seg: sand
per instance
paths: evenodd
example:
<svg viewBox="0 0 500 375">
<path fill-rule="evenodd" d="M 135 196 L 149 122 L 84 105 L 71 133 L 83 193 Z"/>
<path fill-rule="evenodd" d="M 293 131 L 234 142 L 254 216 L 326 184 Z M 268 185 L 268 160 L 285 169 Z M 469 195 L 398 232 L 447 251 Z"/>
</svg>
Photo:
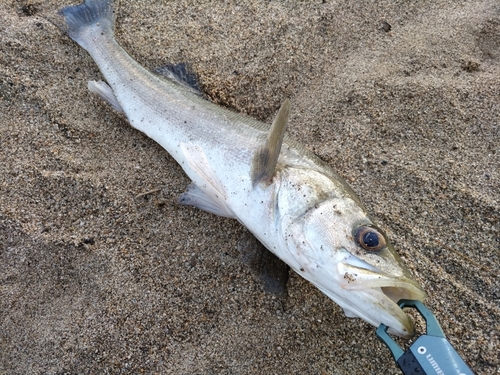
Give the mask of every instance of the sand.
<svg viewBox="0 0 500 375">
<path fill-rule="evenodd" d="M 64 1 L 1 1 L 0 6 L 0 374 L 254 374 L 399 374 L 386 348 L 375 337 L 374 328 L 358 319 L 347 319 L 339 307 L 291 270 L 284 295 L 269 293 L 242 257 L 240 246 L 249 233 L 235 221 L 177 205 L 176 198 L 190 182 L 166 151 L 127 124 L 126 120 L 86 90 L 87 81 L 101 78 L 92 58 L 49 21 Z M 499 373 L 500 289 L 500 208 L 500 6 L 497 1 L 262 1 L 168 1 L 122 0 L 117 10 L 117 39 L 132 56 L 150 70 L 169 63 L 187 62 L 198 75 L 202 89 L 214 102 L 269 122 L 286 97 L 293 103 L 288 132 L 327 162 L 352 185 L 429 295 L 426 305 L 435 313 L 450 341 L 478 375 Z"/>
</svg>

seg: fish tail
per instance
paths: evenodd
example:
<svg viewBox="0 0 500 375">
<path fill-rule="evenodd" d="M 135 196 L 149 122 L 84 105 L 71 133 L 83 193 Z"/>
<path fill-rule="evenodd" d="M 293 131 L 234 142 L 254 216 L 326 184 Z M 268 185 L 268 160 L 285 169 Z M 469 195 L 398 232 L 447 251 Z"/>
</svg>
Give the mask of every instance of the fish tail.
<svg viewBox="0 0 500 375">
<path fill-rule="evenodd" d="M 82 47 L 88 50 L 86 34 L 89 29 L 98 30 L 102 34 L 107 34 L 114 38 L 113 30 L 115 17 L 113 6 L 113 0 L 85 0 L 82 4 L 75 6 L 68 6 L 59 11 L 65 18 L 67 28 L 67 32 L 70 37 Z"/>
</svg>

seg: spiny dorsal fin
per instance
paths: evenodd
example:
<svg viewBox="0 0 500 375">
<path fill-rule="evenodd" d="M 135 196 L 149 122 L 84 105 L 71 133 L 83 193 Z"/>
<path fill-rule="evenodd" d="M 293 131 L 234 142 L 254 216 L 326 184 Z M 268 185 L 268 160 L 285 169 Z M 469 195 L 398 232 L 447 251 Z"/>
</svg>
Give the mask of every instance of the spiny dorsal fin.
<svg viewBox="0 0 500 375">
<path fill-rule="evenodd" d="M 286 99 L 275 118 L 269 132 L 265 145 L 257 151 L 253 161 L 252 174 L 252 178 L 254 186 L 261 181 L 270 182 L 275 173 L 276 167 L 286 128 L 290 111 L 290 103 L 288 99 Z"/>
</svg>

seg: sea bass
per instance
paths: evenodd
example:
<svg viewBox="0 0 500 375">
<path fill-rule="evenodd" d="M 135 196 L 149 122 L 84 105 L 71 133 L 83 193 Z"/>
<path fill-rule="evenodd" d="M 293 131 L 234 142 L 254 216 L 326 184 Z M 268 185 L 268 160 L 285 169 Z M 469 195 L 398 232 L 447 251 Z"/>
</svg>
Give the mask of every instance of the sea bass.
<svg viewBox="0 0 500 375">
<path fill-rule="evenodd" d="M 180 203 L 193 206 L 218 215 L 237 219 L 257 237 L 266 247 L 343 308 L 347 317 L 359 317 L 375 326 L 385 323 L 393 334 L 410 338 L 414 333 L 413 321 L 395 304 L 401 298 L 424 300 L 425 293 L 404 265 L 382 230 L 376 226 L 352 189 L 327 165 L 285 133 L 291 103 L 285 101 L 271 126 L 211 103 L 190 88 L 151 73 L 134 61 L 116 41 L 114 35 L 113 0 L 87 0 L 80 5 L 62 8 L 61 13 L 65 17 L 68 35 L 91 55 L 108 83 L 89 81 L 89 89 L 99 95 L 117 110 L 124 113 L 132 126 L 158 142 L 181 166 L 192 182 L 179 199 Z"/>
</svg>

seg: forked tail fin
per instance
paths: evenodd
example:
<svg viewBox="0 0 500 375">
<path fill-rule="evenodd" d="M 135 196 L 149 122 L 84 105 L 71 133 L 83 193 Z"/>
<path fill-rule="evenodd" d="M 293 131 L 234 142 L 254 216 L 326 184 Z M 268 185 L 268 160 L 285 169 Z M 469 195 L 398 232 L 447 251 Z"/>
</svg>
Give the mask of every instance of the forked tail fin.
<svg viewBox="0 0 500 375">
<path fill-rule="evenodd" d="M 113 6 L 113 0 L 85 0 L 82 4 L 75 6 L 69 6 L 60 10 L 60 13 L 65 17 L 68 35 L 81 46 L 86 49 L 85 36 L 85 31 L 90 28 L 94 29 L 98 29 L 103 33 L 108 33 L 113 35 L 113 29 L 115 17 Z"/>
</svg>

